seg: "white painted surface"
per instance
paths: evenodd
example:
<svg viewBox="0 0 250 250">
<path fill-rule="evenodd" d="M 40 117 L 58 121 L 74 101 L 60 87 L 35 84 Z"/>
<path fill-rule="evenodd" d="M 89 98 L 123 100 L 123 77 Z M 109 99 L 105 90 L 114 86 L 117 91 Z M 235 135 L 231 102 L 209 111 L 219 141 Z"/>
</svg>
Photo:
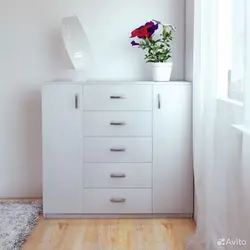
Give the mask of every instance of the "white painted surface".
<svg viewBox="0 0 250 250">
<path fill-rule="evenodd" d="M 84 138 L 83 142 L 84 162 L 104 162 L 102 163 L 109 162 L 139 162 L 143 163 L 143 162 L 147 163 L 152 162 L 152 138 L 127 138 L 121 137 L 119 138 L 115 137 L 113 138 Z M 110 149 L 119 150 L 124 150 L 124 152 L 111 152 Z"/>
<path fill-rule="evenodd" d="M 135 85 L 125 86 L 119 86 L 115 85 L 111 86 L 106 85 L 98 86 L 99 85 L 91 86 L 88 85 L 83 87 L 83 106 L 84 110 L 102 110 L 106 111 L 111 110 L 152 110 L 151 86 L 143 86 L 145 85 L 139 86 Z M 111 99 L 116 97 L 121 99 Z"/>
<path fill-rule="evenodd" d="M 172 81 L 164 82 L 144 81 L 137 81 L 115 80 L 109 81 L 111 80 L 95 81 L 91 81 L 93 80 L 88 81 L 76 80 L 78 81 L 74 81 L 74 85 L 84 85 L 89 86 L 87 85 L 94 86 L 100 85 L 103 86 L 123 86 L 136 85 L 140 86 L 147 85 L 151 86 L 154 85 L 189 85 L 192 83 L 189 81 Z M 44 82 L 43 85 L 72 85 L 72 82 L 70 81 L 59 81 L 61 82 L 55 81 L 50 81 L 48 82 Z"/>
<path fill-rule="evenodd" d="M 172 218 L 176 219 L 180 218 L 181 219 L 192 219 L 193 215 L 194 214 L 154 214 L 150 213 L 138 214 L 140 213 L 134 214 L 129 214 L 125 213 L 127 214 L 44 214 L 44 218 L 49 219 L 110 219 L 108 218 L 115 219 L 165 219 L 163 218 L 168 219 Z"/>
<path fill-rule="evenodd" d="M 241 135 L 245 135 L 250 136 L 250 127 L 248 127 L 244 125 L 233 125 L 231 126 L 237 130 L 243 134 Z"/>
<path fill-rule="evenodd" d="M 77 16 L 73 15 L 75 16 L 65 17 L 62 20 L 61 32 L 62 30 L 62 37 L 65 47 L 65 48 L 72 63 L 74 67 L 74 69 L 81 70 L 86 70 L 90 64 L 91 59 L 90 56 L 90 46 L 88 38 L 85 31 L 84 30 L 80 21 Z"/>
<path fill-rule="evenodd" d="M 191 103 L 191 86 L 154 86 L 154 101 L 153 136 L 153 213 L 193 213 L 193 180 L 192 157 L 192 150 Z M 160 107 L 158 106 L 160 99 Z"/>
<path fill-rule="evenodd" d="M 84 91 L 81 90 L 88 85 L 45 85 L 43 110 L 44 154 L 44 195 L 45 213 L 103 213 L 149 213 L 152 209 L 152 203 L 154 208 L 153 212 L 167 214 L 192 214 L 193 196 L 192 151 L 191 144 L 191 84 L 178 85 L 166 84 L 150 86 L 150 100 L 153 96 L 153 119 L 148 119 L 146 127 L 153 127 L 153 134 L 149 137 L 140 137 L 138 131 L 133 137 L 105 136 L 92 135 L 87 137 L 82 134 L 84 121 L 83 117 L 85 113 L 103 114 L 108 116 L 115 112 L 99 111 L 87 111 L 83 109 L 84 103 L 82 99 Z M 136 113 L 149 113 L 149 111 L 136 111 L 136 103 L 130 112 L 119 111 L 121 114 Z M 126 198 L 126 202 L 110 204 L 110 198 Z M 131 96 L 131 86 L 122 86 L 123 90 L 127 87 L 126 93 Z M 78 109 L 76 109 L 75 96 L 78 96 Z M 90 86 L 99 90 L 100 85 Z M 101 118 L 97 116 L 96 123 Z M 113 88 L 109 86 L 109 93 Z M 138 87 L 144 89 L 145 85 Z M 116 91 L 117 86 L 112 86 Z M 74 202 L 67 204 L 69 200 Z M 117 176 L 122 178 L 112 178 Z"/>
<path fill-rule="evenodd" d="M 146 213 L 152 213 L 151 193 L 151 189 L 84 189 L 84 213 L 101 213 L 105 214 L 128 213 L 137 213 L 141 214 Z M 118 199 L 125 199 L 125 202 L 117 203 L 111 202 L 111 198 Z"/>
<path fill-rule="evenodd" d="M 82 148 L 82 121 L 81 100 L 82 86 L 47 86 L 43 88 L 42 108 L 43 153 L 43 195 L 44 213 L 82 213 L 82 205 L 83 185 L 82 178 L 83 172 L 82 165 L 82 157 L 83 153 Z M 75 95 L 78 95 L 79 101 L 79 108 L 75 109 Z"/>
<path fill-rule="evenodd" d="M 124 163 L 120 164 L 114 163 L 84 163 L 84 187 L 91 188 L 152 188 L 152 164 L 148 163 Z"/>
<path fill-rule="evenodd" d="M 188 81 L 193 81 L 193 61 L 194 41 L 194 0 L 186 0 L 186 20 L 185 25 L 186 23 L 185 30 L 185 79 Z"/>
<path fill-rule="evenodd" d="M 163 82 L 170 81 L 171 77 L 172 70 L 173 64 L 172 62 L 167 62 L 165 63 L 152 63 L 152 75 L 153 81 L 159 82 Z"/>
<path fill-rule="evenodd" d="M 112 112 L 114 111 L 108 112 L 105 111 L 101 112 L 93 112 L 83 112 L 83 132 L 84 136 L 128 136 L 126 137 L 133 136 L 139 137 L 143 136 L 148 137 L 152 136 L 152 111 L 138 112 Z"/>
<path fill-rule="evenodd" d="M 88 77 L 92 79 L 107 80 L 113 79 L 130 80 L 143 80 L 151 78 L 150 67 L 144 63 L 143 52 L 130 46 L 130 31 L 150 19 L 156 18 L 166 23 L 173 23 L 177 28 L 173 50 L 175 65 L 173 69 L 173 79 L 184 79 L 184 45 L 185 41 L 184 26 L 184 0 L 126 1 L 97 0 L 85 1 L 74 0 L 70 1 L 60 0 L 52 1 L 15 0 L 11 1 L 2 1 L 0 11 L 0 34 L 1 38 L 0 55 L 0 78 L 1 82 L 0 89 L 0 114 L 3 118 L 0 125 L 0 160 L 1 164 L 0 187 L 0 197 L 34 197 L 41 196 L 42 190 L 41 122 L 41 109 L 40 84 L 55 77 L 63 77 L 57 72 L 72 67 L 63 48 L 63 43 L 60 36 L 61 18 L 76 14 L 79 18 L 90 40 L 95 60 L 95 65 Z"/>
</svg>

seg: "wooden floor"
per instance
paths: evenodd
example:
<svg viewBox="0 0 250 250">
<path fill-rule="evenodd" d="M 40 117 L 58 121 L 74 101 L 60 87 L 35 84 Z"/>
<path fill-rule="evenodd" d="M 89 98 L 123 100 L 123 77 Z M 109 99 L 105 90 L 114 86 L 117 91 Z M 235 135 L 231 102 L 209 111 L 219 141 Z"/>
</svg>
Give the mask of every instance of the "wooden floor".
<svg viewBox="0 0 250 250">
<path fill-rule="evenodd" d="M 171 219 L 167 220 L 163 219 L 76 219 L 58 220 L 44 219 L 40 217 L 38 224 L 23 246 L 21 250 L 184 250 L 184 239 L 195 230 L 195 224 L 192 220 L 186 219 Z"/>
</svg>

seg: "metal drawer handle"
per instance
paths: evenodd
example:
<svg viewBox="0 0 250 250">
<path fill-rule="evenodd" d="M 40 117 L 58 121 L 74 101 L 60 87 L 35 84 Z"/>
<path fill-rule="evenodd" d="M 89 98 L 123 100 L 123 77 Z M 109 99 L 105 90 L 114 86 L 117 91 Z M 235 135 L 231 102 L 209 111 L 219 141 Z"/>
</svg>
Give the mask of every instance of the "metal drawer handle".
<svg viewBox="0 0 250 250">
<path fill-rule="evenodd" d="M 125 96 L 121 95 L 117 96 L 110 96 L 110 99 L 125 99 Z"/>
<path fill-rule="evenodd" d="M 125 174 L 121 173 L 113 173 L 109 176 L 112 178 L 124 178 L 127 176 Z"/>
<path fill-rule="evenodd" d="M 78 109 L 79 108 L 78 99 L 78 95 L 76 93 L 75 98 L 75 109 Z"/>
<path fill-rule="evenodd" d="M 119 148 L 121 149 L 117 148 L 118 149 L 114 148 L 112 148 L 111 147 L 110 152 L 124 152 L 127 150 L 124 148 Z"/>
<path fill-rule="evenodd" d="M 110 122 L 110 125 L 119 126 L 123 126 L 127 124 L 124 122 Z"/>
<path fill-rule="evenodd" d="M 158 96 L 158 109 L 161 109 L 161 98 L 159 97 L 161 97 L 159 93 Z"/>
<path fill-rule="evenodd" d="M 114 203 L 124 203 L 126 200 L 127 199 L 121 198 L 111 198 L 110 201 Z"/>
</svg>

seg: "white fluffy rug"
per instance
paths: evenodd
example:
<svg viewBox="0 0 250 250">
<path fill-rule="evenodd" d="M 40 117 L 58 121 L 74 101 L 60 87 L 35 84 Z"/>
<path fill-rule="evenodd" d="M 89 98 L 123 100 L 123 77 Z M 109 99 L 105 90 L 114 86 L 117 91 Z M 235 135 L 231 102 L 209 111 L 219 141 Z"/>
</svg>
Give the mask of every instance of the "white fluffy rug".
<svg viewBox="0 0 250 250">
<path fill-rule="evenodd" d="M 24 242 L 26 237 L 28 236 L 36 224 L 39 215 L 42 211 L 42 201 L 31 201 L 26 202 L 18 201 L 20 202 L 12 201 L 7 201 L 5 202 L 0 202 L 0 250 L 19 250 Z"/>
</svg>

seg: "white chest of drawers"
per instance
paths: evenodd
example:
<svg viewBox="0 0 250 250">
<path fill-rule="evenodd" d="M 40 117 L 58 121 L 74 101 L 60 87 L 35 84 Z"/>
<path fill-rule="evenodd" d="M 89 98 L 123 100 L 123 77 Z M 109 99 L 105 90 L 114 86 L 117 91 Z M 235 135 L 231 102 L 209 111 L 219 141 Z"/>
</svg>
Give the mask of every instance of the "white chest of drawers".
<svg viewBox="0 0 250 250">
<path fill-rule="evenodd" d="M 187 217 L 192 216 L 193 210 L 192 134 L 191 123 L 192 117 L 191 84 L 186 82 L 160 83 L 156 84 L 152 82 L 106 82 L 90 82 L 82 84 L 70 83 L 53 83 L 42 86 L 42 120 L 43 142 L 43 193 L 44 215 L 48 217 L 64 217 L 129 216 L 180 216 Z"/>
</svg>

